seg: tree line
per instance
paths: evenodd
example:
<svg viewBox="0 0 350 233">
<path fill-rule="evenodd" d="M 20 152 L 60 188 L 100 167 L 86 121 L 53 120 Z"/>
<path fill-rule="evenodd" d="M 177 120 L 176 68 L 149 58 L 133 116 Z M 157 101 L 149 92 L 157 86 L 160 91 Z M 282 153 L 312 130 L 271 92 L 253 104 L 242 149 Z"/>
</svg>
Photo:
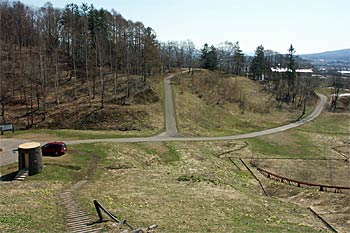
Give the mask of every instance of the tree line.
<svg viewBox="0 0 350 233">
<path fill-rule="evenodd" d="M 29 128 L 33 121 L 33 114 L 40 112 L 44 119 L 48 100 L 48 92 L 54 92 L 54 101 L 57 105 L 61 103 L 62 91 L 59 87 L 70 80 L 75 98 L 84 95 L 90 107 L 95 97 L 99 95 L 101 109 L 104 105 L 107 79 L 113 79 L 113 92 L 116 97 L 118 88 L 118 80 L 119 76 L 138 75 L 144 77 L 144 82 L 147 76 L 172 71 L 177 68 L 186 66 L 190 67 L 196 63 L 194 58 L 195 46 L 191 41 L 177 42 L 158 42 L 154 29 L 146 26 L 141 22 L 135 22 L 126 19 L 114 10 L 96 9 L 93 5 L 81 4 L 83 5 L 69 4 L 63 9 L 54 8 L 50 2 L 39 8 L 29 7 L 18 1 L 0 1 L 0 85 L 1 121 L 6 123 L 5 112 L 10 103 L 16 102 L 25 106 Z M 88 85 L 84 93 L 79 93 L 79 87 L 83 84 Z"/>
<path fill-rule="evenodd" d="M 317 84 L 317 81 L 306 75 L 297 72 L 297 69 L 302 68 L 311 68 L 310 64 L 295 55 L 296 51 L 292 44 L 288 49 L 288 53 L 284 55 L 270 50 L 266 51 L 262 45 L 258 46 L 253 57 L 245 56 L 241 49 L 238 41 L 234 43 L 226 41 L 226 42 L 220 44 L 216 47 L 205 44 L 201 50 L 201 58 L 200 56 L 201 67 L 212 70 L 218 70 L 236 75 L 242 75 L 249 76 L 251 79 L 264 81 L 265 79 L 267 89 L 274 95 L 280 106 L 284 103 L 290 104 L 295 108 L 303 108 L 302 116 L 305 114 L 307 102 L 314 94 L 313 90 Z M 281 68 L 277 72 L 273 72 L 272 68 Z"/>
<path fill-rule="evenodd" d="M 69 4 L 63 9 L 54 8 L 50 2 L 39 8 L 29 7 L 20 2 L 0 1 L 0 84 L 1 120 L 6 123 L 5 114 L 6 108 L 11 103 L 21 104 L 25 106 L 29 128 L 33 121 L 33 114 L 40 112 L 45 119 L 46 106 L 48 101 L 48 92 L 53 92 L 55 104 L 60 104 L 62 94 L 61 85 L 70 81 L 75 98 L 83 95 L 87 102 L 91 105 L 96 96 L 100 97 L 100 108 L 104 107 L 107 81 L 112 81 L 113 93 L 116 99 L 118 88 L 118 78 L 127 75 L 141 75 L 145 82 L 148 75 L 171 72 L 178 68 L 190 67 L 200 67 L 212 70 L 218 70 L 236 75 L 248 75 L 256 81 L 268 75 L 272 83 L 270 89 L 281 102 L 290 102 L 295 104 L 298 95 L 297 105 L 300 105 L 300 95 L 310 96 L 312 84 L 305 86 L 306 80 L 299 77 L 295 71 L 301 64 L 301 60 L 297 59 L 294 48 L 285 55 L 279 54 L 265 49 L 262 45 L 257 47 L 254 57 L 245 56 L 238 41 L 234 43 L 227 41 L 216 46 L 205 44 L 199 52 L 192 41 L 174 41 L 162 42 L 158 41 L 155 31 L 141 22 L 135 22 L 126 19 L 114 10 L 96 9 L 93 5 L 81 4 Z M 287 67 L 291 71 L 278 75 L 271 73 L 270 67 Z M 81 94 L 79 88 L 83 83 L 88 87 Z M 302 95 L 300 90 L 304 90 Z"/>
</svg>

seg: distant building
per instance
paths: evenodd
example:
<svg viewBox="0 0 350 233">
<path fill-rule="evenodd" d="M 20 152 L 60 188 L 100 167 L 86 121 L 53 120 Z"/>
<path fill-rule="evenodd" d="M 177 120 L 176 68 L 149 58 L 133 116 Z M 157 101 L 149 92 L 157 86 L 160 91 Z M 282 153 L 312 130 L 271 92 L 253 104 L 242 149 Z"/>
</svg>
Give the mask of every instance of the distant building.
<svg viewBox="0 0 350 233">
<path fill-rule="evenodd" d="M 313 70 L 311 69 L 296 69 L 295 72 L 296 72 L 298 76 L 307 78 L 309 77 L 311 78 L 313 74 Z M 272 74 L 273 73 L 284 73 L 291 72 L 293 71 L 287 68 L 275 68 L 271 67 Z"/>
<path fill-rule="evenodd" d="M 350 71 L 344 71 L 346 70 L 342 71 L 336 71 L 339 73 L 343 76 L 348 77 L 350 77 Z"/>
<path fill-rule="evenodd" d="M 275 68 L 271 67 L 271 71 L 274 72 L 283 73 L 287 72 L 291 72 L 293 71 L 287 68 Z M 309 73 L 309 74 L 313 73 L 313 70 L 312 69 L 296 69 L 296 73 L 306 73 L 304 74 Z"/>
</svg>

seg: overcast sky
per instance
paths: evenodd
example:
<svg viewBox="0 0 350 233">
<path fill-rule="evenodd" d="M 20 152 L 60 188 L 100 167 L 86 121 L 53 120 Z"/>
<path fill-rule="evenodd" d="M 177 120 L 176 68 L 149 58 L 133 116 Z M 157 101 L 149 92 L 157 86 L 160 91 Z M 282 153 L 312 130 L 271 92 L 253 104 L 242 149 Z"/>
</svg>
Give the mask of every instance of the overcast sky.
<svg viewBox="0 0 350 233">
<path fill-rule="evenodd" d="M 191 39 L 199 48 L 205 43 L 216 45 L 221 42 L 228 41 L 234 42 L 239 41 L 244 52 L 253 52 L 258 45 L 262 44 L 265 47 L 285 54 L 291 43 L 296 49 L 298 54 L 318 52 L 341 49 L 350 48 L 350 32 L 349 28 L 350 18 L 350 0 L 108 0 L 94 1 L 88 0 L 82 1 L 77 0 L 73 2 L 79 4 L 83 2 L 95 5 L 95 8 L 114 9 L 128 19 L 141 22 L 155 30 L 159 40 L 163 41 Z M 47 0 L 21 0 L 26 4 L 32 6 L 43 6 Z M 54 7 L 61 8 L 73 1 L 51 0 Z"/>
</svg>

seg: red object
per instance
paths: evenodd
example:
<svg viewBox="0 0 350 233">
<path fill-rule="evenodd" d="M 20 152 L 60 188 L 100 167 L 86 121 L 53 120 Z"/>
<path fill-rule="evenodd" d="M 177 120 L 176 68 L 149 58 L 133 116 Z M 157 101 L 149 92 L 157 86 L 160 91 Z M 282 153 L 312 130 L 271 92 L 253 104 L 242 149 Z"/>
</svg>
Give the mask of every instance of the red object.
<svg viewBox="0 0 350 233">
<path fill-rule="evenodd" d="M 51 155 L 62 155 L 66 153 L 67 149 L 67 147 L 65 143 L 63 142 L 50 142 L 41 147 L 42 151 L 42 153 L 44 156 Z"/>
</svg>

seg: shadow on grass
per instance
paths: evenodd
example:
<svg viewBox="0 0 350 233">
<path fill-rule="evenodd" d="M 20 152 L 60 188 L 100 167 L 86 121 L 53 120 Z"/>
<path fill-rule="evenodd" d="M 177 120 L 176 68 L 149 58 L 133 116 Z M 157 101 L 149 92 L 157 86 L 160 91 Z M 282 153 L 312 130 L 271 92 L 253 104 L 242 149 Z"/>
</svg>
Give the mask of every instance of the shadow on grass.
<svg viewBox="0 0 350 233">
<path fill-rule="evenodd" d="M 17 170 L 16 172 L 12 172 L 8 174 L 4 175 L 0 177 L 0 181 L 12 181 L 15 177 L 17 173 Z"/>
</svg>

